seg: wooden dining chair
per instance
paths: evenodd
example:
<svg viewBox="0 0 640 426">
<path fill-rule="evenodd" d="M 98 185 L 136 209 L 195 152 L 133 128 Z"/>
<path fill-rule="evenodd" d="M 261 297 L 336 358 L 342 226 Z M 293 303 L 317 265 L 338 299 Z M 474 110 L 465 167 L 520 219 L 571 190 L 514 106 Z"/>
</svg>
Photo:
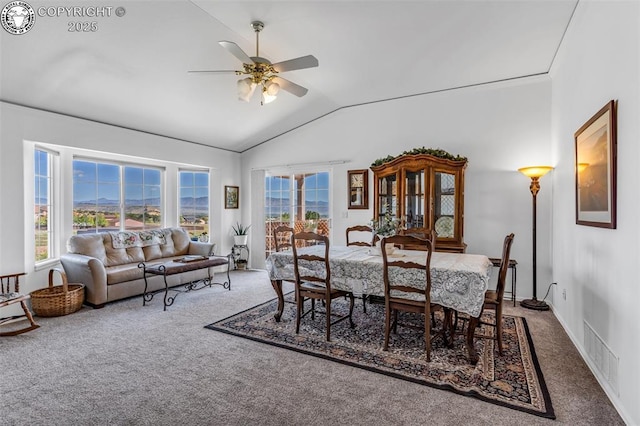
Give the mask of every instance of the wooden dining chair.
<svg viewBox="0 0 640 426">
<path fill-rule="evenodd" d="M 495 328 L 495 334 L 492 336 L 481 335 L 475 337 L 497 339 L 499 353 L 501 356 L 503 347 L 502 332 L 503 326 L 502 315 L 503 301 L 506 282 L 506 276 L 509 265 L 510 251 L 515 235 L 511 233 L 504 238 L 501 262 L 498 275 L 496 290 L 489 290 L 485 293 L 485 297 L 483 307 L 483 311 L 494 311 L 494 323 L 480 319 L 480 324 L 484 324 Z"/>
<path fill-rule="evenodd" d="M 378 237 L 370 226 L 364 225 L 357 225 L 350 227 L 346 228 L 346 246 L 359 246 L 370 247 L 374 246 Z M 369 296 L 363 292 L 362 296 L 363 306 L 363 312 L 366 313 L 366 301 Z M 355 236 L 362 236 L 363 232 L 370 237 L 363 239 L 361 238 L 355 238 Z"/>
<path fill-rule="evenodd" d="M 273 230 L 273 235 L 275 247 L 275 251 L 279 252 L 291 249 L 292 245 L 292 236 L 294 232 L 294 228 L 284 225 L 280 225 Z"/>
<path fill-rule="evenodd" d="M 350 227 L 346 228 L 346 246 L 361 246 L 370 247 L 375 244 L 374 240 L 375 236 L 373 229 L 369 226 L 365 225 L 357 225 Z M 364 239 L 360 238 L 355 238 L 355 236 L 362 236 L 362 233 L 369 237 Z"/>
<path fill-rule="evenodd" d="M 324 302 L 326 314 L 326 340 L 330 341 L 331 326 L 348 318 L 351 328 L 355 327 L 352 317 L 354 305 L 354 296 L 352 292 L 335 289 L 331 287 L 331 274 L 329 260 L 329 241 L 328 237 L 312 232 L 301 232 L 293 235 L 293 243 L 292 247 L 294 262 L 296 306 L 296 334 L 299 333 L 301 319 L 311 312 L 311 320 L 315 319 L 315 300 L 320 300 Z M 331 301 L 340 297 L 348 297 L 350 300 L 349 313 L 332 321 Z M 301 241 L 303 246 L 312 245 L 324 245 L 321 254 L 300 253 L 298 246 Z M 311 308 L 304 313 L 304 301 L 311 299 Z"/>
<path fill-rule="evenodd" d="M 408 235 L 396 235 L 383 238 L 381 243 L 383 263 L 383 278 L 385 289 L 385 330 L 384 351 L 388 350 L 390 333 L 392 328 L 396 330 L 398 323 L 398 311 L 404 311 L 424 314 L 424 333 L 427 361 L 430 361 L 431 345 L 431 300 L 430 296 L 431 284 L 430 264 L 433 247 L 431 240 L 423 239 Z M 425 252 L 425 264 L 391 258 L 385 249 L 387 243 L 402 247 L 416 247 Z M 424 288 L 421 284 L 415 287 L 404 284 L 399 284 L 397 278 L 408 273 L 412 270 L 424 271 Z M 392 314 L 394 318 L 392 325 L 391 318 Z"/>
<path fill-rule="evenodd" d="M 479 338 L 496 340 L 498 344 L 498 352 L 502 356 L 503 346 L 503 328 L 502 313 L 507 271 L 509 267 L 510 251 L 514 238 L 514 234 L 512 233 L 504 237 L 501 261 L 498 276 L 497 284 L 495 290 L 486 290 L 485 295 L 482 312 L 489 311 L 494 311 L 494 322 L 483 319 L 482 313 L 478 326 L 485 325 L 494 328 L 495 334 L 491 335 L 475 333 L 474 338 Z M 456 330 L 458 318 L 457 317 L 454 324 Z M 466 321 L 469 318 L 460 318 Z"/>
<path fill-rule="evenodd" d="M 25 327 L 4 332 L 0 332 L 0 336 L 13 336 L 33 330 L 40 326 L 34 320 L 32 315 L 27 306 L 26 302 L 30 297 L 29 295 L 20 293 L 20 289 L 19 278 L 25 275 L 25 273 L 8 274 L 0 276 L 0 308 L 19 303 L 24 313 L 19 315 L 15 315 L 3 318 L 0 318 L 0 324 L 9 323 L 25 318 L 31 323 Z"/>
<path fill-rule="evenodd" d="M 435 247 L 437 236 L 435 229 L 425 228 L 409 228 L 400 230 L 400 235 L 410 236 L 417 237 L 417 238 L 430 240 L 432 243 L 432 250 L 436 252 L 436 247 Z M 413 247 L 409 245 L 409 246 L 404 247 L 405 249 L 416 250 L 421 249 L 421 246 Z"/>
</svg>

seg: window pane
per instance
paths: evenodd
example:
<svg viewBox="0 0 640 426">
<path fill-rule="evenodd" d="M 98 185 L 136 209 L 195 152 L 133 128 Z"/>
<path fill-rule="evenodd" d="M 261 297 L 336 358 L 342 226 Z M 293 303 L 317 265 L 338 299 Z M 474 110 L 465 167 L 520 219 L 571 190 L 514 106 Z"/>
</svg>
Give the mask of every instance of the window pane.
<svg viewBox="0 0 640 426">
<path fill-rule="evenodd" d="M 97 164 L 98 181 L 104 183 L 115 183 L 119 184 L 120 180 L 120 167 L 116 165 L 108 164 Z"/>
<path fill-rule="evenodd" d="M 194 174 L 195 182 L 195 186 L 206 187 L 208 188 L 209 184 L 209 173 L 199 172 Z"/>
<path fill-rule="evenodd" d="M 53 245 L 54 241 L 54 237 L 51 226 L 53 213 L 51 191 L 53 180 L 51 165 L 53 155 L 45 151 L 36 149 L 34 152 L 34 236 L 35 263 L 49 259 L 54 256 Z"/>
<path fill-rule="evenodd" d="M 96 182 L 96 164 L 92 162 L 81 161 L 75 160 L 73 163 L 73 168 L 74 182 Z"/>
<path fill-rule="evenodd" d="M 125 167 L 125 172 L 124 177 L 125 183 L 130 184 L 143 184 L 143 169 L 135 167 Z"/>
<path fill-rule="evenodd" d="M 203 241 L 208 241 L 209 225 L 209 172 L 200 172 L 180 171 L 179 176 L 180 185 L 179 192 L 179 211 L 180 215 L 179 220 L 180 226 L 188 230 L 192 239 L 196 239 L 200 238 Z"/>
<path fill-rule="evenodd" d="M 194 184 L 194 173 L 190 172 L 180 172 L 179 174 L 179 178 L 180 186 L 183 187 L 193 186 Z"/>
</svg>

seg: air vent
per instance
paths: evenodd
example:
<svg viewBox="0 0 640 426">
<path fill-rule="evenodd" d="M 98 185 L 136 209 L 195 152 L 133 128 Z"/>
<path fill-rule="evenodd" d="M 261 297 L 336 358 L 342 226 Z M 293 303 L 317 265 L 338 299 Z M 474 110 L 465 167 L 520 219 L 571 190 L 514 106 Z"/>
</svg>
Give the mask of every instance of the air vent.
<svg viewBox="0 0 640 426">
<path fill-rule="evenodd" d="M 616 395 L 619 395 L 618 384 L 618 369 L 619 359 L 604 342 L 588 323 L 584 320 L 584 346 L 588 356 L 601 375 L 607 382 Z"/>
</svg>

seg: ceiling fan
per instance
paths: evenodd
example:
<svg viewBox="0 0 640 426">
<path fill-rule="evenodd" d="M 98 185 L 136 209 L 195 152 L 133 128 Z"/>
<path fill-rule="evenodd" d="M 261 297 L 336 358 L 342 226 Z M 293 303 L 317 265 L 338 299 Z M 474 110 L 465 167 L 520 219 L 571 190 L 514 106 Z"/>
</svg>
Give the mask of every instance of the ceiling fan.
<svg viewBox="0 0 640 426">
<path fill-rule="evenodd" d="M 261 106 L 275 100 L 280 88 L 299 97 L 304 96 L 309 90 L 278 75 L 283 72 L 308 68 L 317 67 L 319 62 L 314 56 L 309 55 L 273 64 L 267 59 L 259 56 L 259 34 L 265 25 L 259 21 L 254 21 L 250 24 L 256 35 L 256 56 L 250 58 L 236 43 L 229 41 L 219 41 L 220 45 L 243 63 L 243 70 L 211 70 L 189 71 L 189 73 L 233 73 L 237 75 L 247 75 L 237 82 L 239 100 L 249 102 L 257 86 L 262 86 L 262 93 Z"/>
</svg>

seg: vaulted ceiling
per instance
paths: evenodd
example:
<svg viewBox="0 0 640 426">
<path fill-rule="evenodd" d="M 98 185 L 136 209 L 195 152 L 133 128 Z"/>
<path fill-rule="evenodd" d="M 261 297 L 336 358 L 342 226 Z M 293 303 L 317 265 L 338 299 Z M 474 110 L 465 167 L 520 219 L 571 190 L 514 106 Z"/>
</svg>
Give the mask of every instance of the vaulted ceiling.
<svg viewBox="0 0 640 426">
<path fill-rule="evenodd" d="M 28 33 L 16 36 L 0 29 L 0 97 L 3 101 L 240 152 L 344 107 L 548 73 L 578 0 L 418 1 L 241 1 L 177 0 L 173 1 L 125 1 L 113 5 L 108 17 L 74 17 L 53 7 L 87 6 L 106 7 L 105 2 L 29 1 L 36 13 L 36 22 Z M 319 67 L 286 72 L 282 76 L 310 90 L 301 98 L 282 91 L 275 102 L 262 106 L 257 92 L 249 103 L 238 101 L 235 74 L 191 74 L 188 70 L 241 69 L 241 62 L 218 44 L 221 39 L 235 42 L 250 56 L 256 56 L 255 34 L 249 24 L 258 19 L 266 25 L 260 36 L 260 56 L 276 62 L 311 54 L 319 60 Z M 95 22 L 95 31 L 70 31 L 80 22 Z M 124 16 L 116 16 L 115 7 L 124 7 Z"/>
</svg>

